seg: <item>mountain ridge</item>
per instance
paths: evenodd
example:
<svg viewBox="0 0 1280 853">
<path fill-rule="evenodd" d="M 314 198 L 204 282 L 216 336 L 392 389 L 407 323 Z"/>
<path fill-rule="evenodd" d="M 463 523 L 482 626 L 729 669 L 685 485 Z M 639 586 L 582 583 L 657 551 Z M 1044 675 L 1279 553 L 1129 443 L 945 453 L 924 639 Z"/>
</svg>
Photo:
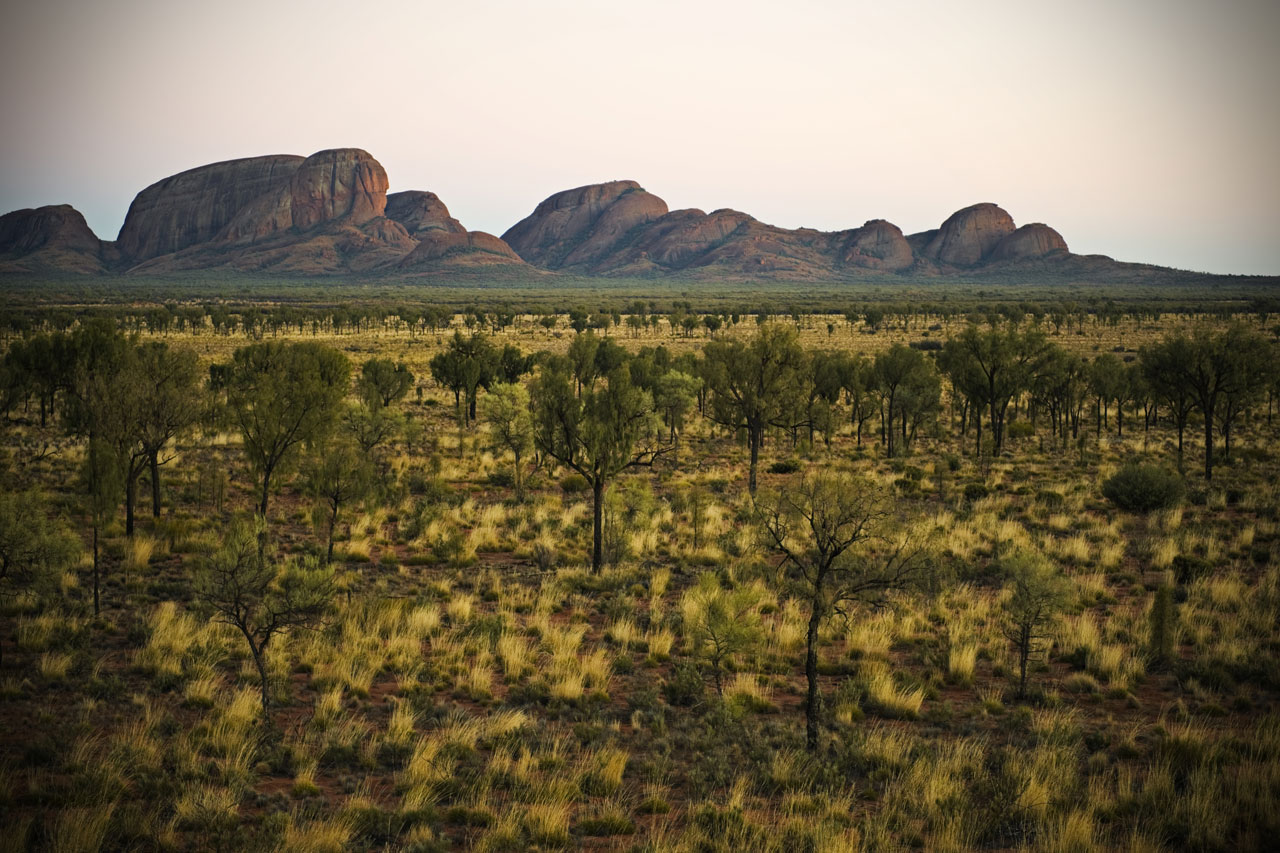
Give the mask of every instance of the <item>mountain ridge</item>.
<svg viewBox="0 0 1280 853">
<path fill-rule="evenodd" d="M 1150 281 L 1182 271 L 1146 264 L 1126 264 L 1104 256 L 1073 254 L 1059 231 L 1044 223 L 1017 224 L 1009 213 L 991 201 L 971 205 L 948 216 L 937 228 L 909 235 L 883 218 L 838 231 L 773 226 L 739 210 L 672 209 L 635 180 L 615 180 L 554 192 L 500 236 L 466 229 L 435 193 L 417 189 L 388 194 L 389 181 L 384 167 L 362 148 L 336 148 L 304 156 L 284 154 L 226 160 L 189 169 L 155 182 L 135 195 L 116 241 L 100 240 L 70 204 L 19 210 L 0 216 L 0 275 L 45 274 L 106 275 L 174 275 L 206 269 L 270 275 L 409 277 L 497 271 L 610 278 L 676 277 L 702 281 L 836 281 L 869 278 L 966 278 L 986 275 Z"/>
</svg>

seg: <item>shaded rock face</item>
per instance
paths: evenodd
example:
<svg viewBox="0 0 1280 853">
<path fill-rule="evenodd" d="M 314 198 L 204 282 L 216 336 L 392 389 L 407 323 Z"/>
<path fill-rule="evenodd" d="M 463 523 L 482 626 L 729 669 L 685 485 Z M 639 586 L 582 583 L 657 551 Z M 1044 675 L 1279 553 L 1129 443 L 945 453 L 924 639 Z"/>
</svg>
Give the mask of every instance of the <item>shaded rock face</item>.
<svg viewBox="0 0 1280 853">
<path fill-rule="evenodd" d="M 921 252 L 924 258 L 943 264 L 963 267 L 974 266 L 982 262 L 1002 239 L 1014 232 L 1015 226 L 1009 214 L 995 204 L 983 203 L 960 210 L 949 217 Z"/>
<path fill-rule="evenodd" d="M 46 270 L 94 273 L 103 271 L 104 246 L 88 226 L 82 214 L 68 204 L 13 211 L 0 217 L 0 271 L 42 271 Z"/>
<path fill-rule="evenodd" d="M 625 180 L 581 187 L 557 193 L 539 204 L 531 215 L 509 229 L 501 237 L 523 260 L 552 269 L 591 265 L 616 248 L 621 238 L 637 226 L 654 220 L 668 213 L 666 202 L 648 193 L 635 181 Z"/>
<path fill-rule="evenodd" d="M 305 230 L 323 222 L 345 218 L 358 225 L 384 214 L 389 183 L 385 170 L 371 155 L 359 149 L 332 149 L 312 155 L 303 162 L 293 177 L 290 187 L 293 227 Z"/>
<path fill-rule="evenodd" d="M 387 196 L 388 178 L 383 166 L 364 150 L 346 148 L 321 151 L 306 158 L 289 155 L 253 158 L 218 163 L 181 173 L 150 186 L 135 199 L 120 235 L 122 265 L 134 271 L 157 272 L 224 267 L 253 271 L 316 272 L 361 272 L 386 268 L 416 267 L 474 252 L 484 256 L 468 264 L 520 262 L 512 250 L 492 235 L 467 232 L 434 193 L 414 191 Z M 456 237 L 442 243 L 440 235 Z"/>
<path fill-rule="evenodd" d="M 291 155 L 276 155 L 228 161 L 192 169 L 159 181 L 140 192 L 131 205 L 117 241 L 123 255 L 135 261 L 142 261 L 212 240 L 247 206 L 264 195 L 276 191 L 293 176 L 305 158 Z"/>
<path fill-rule="evenodd" d="M 911 248 L 899 227 L 884 220 L 872 220 L 851 232 L 841 248 L 839 258 L 842 264 L 869 269 L 897 271 L 911 267 L 915 260 Z"/>
<path fill-rule="evenodd" d="M 482 253 L 490 257 L 482 258 L 473 258 L 471 262 L 502 263 L 521 263 L 519 256 L 503 240 L 484 232 L 451 232 L 438 229 L 423 234 L 415 248 L 398 263 L 401 268 L 408 268 L 431 262 L 442 260 L 465 253 Z"/>
<path fill-rule="evenodd" d="M 1054 252 L 1069 252 L 1068 247 L 1065 241 L 1057 231 L 1043 223 L 1032 223 L 1021 227 L 1005 237 L 993 248 L 986 260 L 993 262 L 1041 257 Z"/>
<path fill-rule="evenodd" d="M 667 211 L 667 204 L 632 181 L 615 181 L 558 192 L 539 204 L 531 214 L 504 234 L 504 239 L 524 260 L 547 269 L 609 275 L 644 275 L 683 271 L 708 275 L 754 275 L 798 280 L 836 278 L 858 271 L 930 275 L 974 268 L 992 261 L 1045 256 L 1066 247 L 1059 234 L 1039 224 L 1016 230 L 1011 216 L 993 203 L 974 205 L 950 216 L 940 228 L 907 237 L 897 226 L 884 220 L 871 220 L 854 229 L 836 232 L 783 228 L 762 223 L 747 214 L 727 209 L 708 214 L 696 209 Z"/>
<path fill-rule="evenodd" d="M 462 233 L 466 231 L 458 220 L 452 218 L 446 206 L 435 193 L 423 191 L 406 191 L 388 195 L 386 199 L 385 215 L 389 219 L 401 224 L 411 236 L 433 230 L 440 230 L 450 233 Z"/>
<path fill-rule="evenodd" d="M 367 153 L 358 149 L 334 149 L 316 153 L 302 160 L 291 173 L 283 174 L 264 192 L 242 207 L 214 238 L 219 242 L 256 243 L 290 229 L 305 231 L 327 223 L 340 222 L 353 225 L 360 225 L 382 215 L 386 204 L 387 176 L 382 166 Z"/>
<path fill-rule="evenodd" d="M 907 236 L 893 223 L 873 219 L 856 228 L 833 232 L 775 227 L 737 210 L 669 210 L 666 202 L 629 179 L 585 186 L 553 194 L 500 238 L 464 228 L 435 193 L 414 190 L 387 195 L 388 175 L 376 159 L 358 148 L 324 150 L 308 157 L 277 155 L 216 163 L 171 176 L 141 191 L 132 203 L 116 244 L 99 242 L 78 212 L 66 205 L 16 211 L 0 218 L 0 272 L 171 272 L 215 267 L 261 272 L 331 273 L 392 271 L 419 274 L 445 268 L 534 264 L 545 269 L 596 275 L 658 275 L 677 273 L 712 279 L 739 276 L 806 281 L 849 279 L 869 273 L 928 275 L 980 274 L 992 264 L 1039 270 L 1087 270 L 1091 276 L 1109 274 L 1111 260 L 1072 256 L 1059 232 L 1040 222 L 1017 228 L 1008 213 L 992 203 L 977 204 L 954 213 L 939 228 Z"/>
</svg>

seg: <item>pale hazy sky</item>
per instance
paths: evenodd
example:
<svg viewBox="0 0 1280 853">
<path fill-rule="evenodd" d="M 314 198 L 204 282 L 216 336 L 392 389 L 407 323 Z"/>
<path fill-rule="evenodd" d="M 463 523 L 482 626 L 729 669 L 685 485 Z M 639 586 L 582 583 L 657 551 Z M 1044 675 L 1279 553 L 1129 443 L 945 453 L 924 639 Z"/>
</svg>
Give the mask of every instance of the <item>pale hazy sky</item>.
<svg viewBox="0 0 1280 853">
<path fill-rule="evenodd" d="M 349 146 L 367 149 L 387 168 L 393 190 L 435 190 L 465 226 L 500 234 L 555 190 L 631 177 L 675 207 L 737 208 L 775 225 L 835 230 L 886 217 L 908 233 L 935 227 L 954 210 L 981 201 L 999 202 L 1019 224 L 1041 220 L 1059 229 L 1074 251 L 1213 272 L 1280 274 L 1280 3 L 1275 0 L 825 2 L 532 0 L 370 3 L 251 0 L 8 0 L 0 33 L 0 211 L 62 202 L 79 208 L 100 237 L 113 239 L 135 192 L 170 174 L 221 159 Z"/>
</svg>

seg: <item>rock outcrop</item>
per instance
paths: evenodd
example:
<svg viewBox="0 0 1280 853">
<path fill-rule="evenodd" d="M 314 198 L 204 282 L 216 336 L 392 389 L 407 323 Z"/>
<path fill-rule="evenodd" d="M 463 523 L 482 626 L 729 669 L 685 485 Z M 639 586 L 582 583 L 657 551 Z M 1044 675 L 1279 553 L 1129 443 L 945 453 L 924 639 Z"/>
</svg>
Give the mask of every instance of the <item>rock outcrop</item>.
<svg viewBox="0 0 1280 853">
<path fill-rule="evenodd" d="M 939 229 L 908 237 L 895 225 L 884 220 L 870 220 L 858 228 L 834 232 L 771 226 L 739 211 L 668 210 L 664 201 L 642 189 L 636 181 L 615 181 L 556 193 L 538 205 L 532 213 L 502 236 L 526 262 L 546 269 L 610 275 L 642 275 L 689 271 L 702 275 L 741 275 L 793 279 L 836 279 L 863 272 L 936 274 L 976 269 L 992 257 L 1007 258 L 1037 257 L 1066 246 L 1051 228 L 1046 235 L 1039 226 L 1015 234 L 1013 218 L 994 204 L 979 204 L 951 215 Z"/>
<path fill-rule="evenodd" d="M 996 262 L 1041 257 L 1056 252 L 1069 252 L 1068 247 L 1065 241 L 1057 231 L 1043 223 L 1033 223 L 1020 227 L 1000 240 L 991 251 L 987 257 L 988 262 Z"/>
<path fill-rule="evenodd" d="M 659 218 L 668 212 L 666 202 L 646 192 L 636 181 L 624 180 L 582 187 L 557 193 L 539 204 L 530 216 L 513 226 L 501 237 L 524 261 L 551 269 L 579 266 L 589 267 L 617 248 L 621 239 L 634 228 Z"/>
<path fill-rule="evenodd" d="M 69 272 L 89 274 L 102 272 L 109 248 L 104 246 L 88 226 L 82 214 L 69 205 L 55 205 L 19 210 L 0 216 L 0 272 Z"/>
<path fill-rule="evenodd" d="M 850 232 L 840 248 L 839 260 L 842 264 L 865 269 L 893 271 L 900 271 L 911 267 L 915 260 L 911 248 L 901 230 L 895 225 L 884 220 L 870 220 L 861 227 Z"/>
<path fill-rule="evenodd" d="M 256 272 L 336 273 L 425 268 L 458 262 L 464 255 L 475 254 L 465 265 L 521 263 L 518 256 L 495 236 L 465 230 L 433 193 L 414 191 L 387 196 L 388 176 L 380 163 L 363 149 L 344 148 L 321 151 L 308 157 L 280 155 L 228 161 L 194 169 L 159 181 L 141 192 L 131 206 L 117 243 L 123 270 L 153 273 L 223 267 Z"/>
<path fill-rule="evenodd" d="M 264 196 L 276 192 L 289 181 L 306 158 L 292 155 L 277 155 L 226 161 L 192 169 L 164 179 L 141 191 L 130 206 L 117 240 L 121 254 L 136 263 L 214 240 L 233 219 L 247 207 Z"/>
<path fill-rule="evenodd" d="M 386 217 L 402 225 L 408 234 L 415 237 L 430 231 L 439 230 L 451 233 L 462 233 L 466 231 L 458 220 L 451 216 L 446 206 L 435 193 L 423 191 L 406 191 L 387 195 L 385 213 Z"/>
<path fill-rule="evenodd" d="M 617 180 L 554 193 L 501 237 L 464 228 L 435 193 L 414 190 L 388 194 L 389 179 L 381 164 L 364 150 L 340 147 L 308 156 L 276 155 L 225 161 L 189 170 L 153 183 L 134 198 L 116 243 L 100 242 L 74 207 L 62 205 L 15 211 L 0 218 L 0 273 L 169 273 L 200 269 L 233 269 L 256 273 L 414 275 L 502 266 L 524 275 L 537 269 L 585 275 L 632 276 L 682 275 L 712 280 L 755 279 L 832 282 L 879 274 L 978 277 L 992 273 L 1111 281 L 1159 278 L 1161 268 L 1119 263 L 1099 256 L 1072 255 L 1059 232 L 1040 222 L 1017 227 L 1009 214 L 993 203 L 976 204 L 951 214 L 939 228 L 905 236 L 893 223 L 875 218 L 856 228 L 830 232 L 770 225 L 738 210 L 669 209 L 665 201 L 631 180 Z"/>
<path fill-rule="evenodd" d="M 951 215 L 920 253 L 925 259 L 949 266 L 962 267 L 976 266 L 986 258 L 1000 241 L 1015 231 L 1014 221 L 1006 211 L 992 203 L 981 203 L 961 210 Z"/>
</svg>

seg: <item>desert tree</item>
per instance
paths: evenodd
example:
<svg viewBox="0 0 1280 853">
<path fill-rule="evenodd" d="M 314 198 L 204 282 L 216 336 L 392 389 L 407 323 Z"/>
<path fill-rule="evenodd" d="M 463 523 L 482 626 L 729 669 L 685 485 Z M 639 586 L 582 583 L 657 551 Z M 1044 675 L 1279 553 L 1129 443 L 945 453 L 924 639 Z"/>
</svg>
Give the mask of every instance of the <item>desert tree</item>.
<svg viewBox="0 0 1280 853">
<path fill-rule="evenodd" d="M 1029 661 L 1041 643 L 1050 636 L 1050 627 L 1059 614 L 1070 602 L 1071 583 L 1056 567 L 1040 554 L 1020 550 L 1004 560 L 1003 568 L 1013 591 L 1004 606 L 1005 622 L 1002 629 L 1005 637 L 1012 643 L 1018 658 L 1018 699 L 1025 698 Z"/>
<path fill-rule="evenodd" d="M 322 521 L 327 531 L 326 562 L 333 562 L 334 538 L 341 510 L 366 496 L 375 477 L 369 458 L 349 437 L 341 436 L 322 444 L 304 465 L 303 478 L 306 492 L 319 502 Z"/>
<path fill-rule="evenodd" d="M 982 328 L 975 324 L 968 325 L 961 334 L 947 341 L 943 349 L 943 363 L 957 388 L 973 403 L 975 417 L 983 406 L 987 409 L 994 454 L 998 456 L 1003 447 L 1006 414 L 1013 400 L 1031 387 L 1032 380 L 1045 356 L 1046 343 L 1043 333 L 1033 327 L 1021 332 L 1012 322 L 1001 326 Z"/>
<path fill-rule="evenodd" d="M 1184 469 L 1184 440 L 1186 428 L 1196 404 L 1195 392 L 1186 378 L 1195 355 L 1191 339 L 1182 332 L 1165 337 L 1160 341 L 1141 348 L 1139 360 L 1147 389 L 1157 403 L 1163 405 L 1177 432 L 1177 457 L 1179 472 Z"/>
<path fill-rule="evenodd" d="M 1128 377 L 1123 362 L 1113 353 L 1102 353 L 1089 366 L 1089 387 L 1095 399 L 1095 433 L 1099 438 L 1108 419 L 1108 412 L 1111 402 L 1117 402 L 1120 409 L 1128 396 L 1127 381 Z M 1118 410 L 1116 418 L 1123 418 Z"/>
<path fill-rule="evenodd" d="M 107 441 L 100 438 L 94 438 L 89 440 L 81 470 L 80 485 L 87 502 L 91 528 L 92 550 L 92 592 L 95 617 L 100 613 L 102 567 L 100 542 L 102 531 L 110 522 L 119 505 L 123 489 L 125 474 L 125 466 L 117 450 Z"/>
<path fill-rule="evenodd" d="M 1179 334 L 1165 340 L 1163 348 L 1153 348 L 1152 371 L 1159 367 L 1169 371 L 1157 382 L 1174 382 L 1180 386 L 1203 416 L 1205 445 L 1204 466 L 1205 479 L 1211 481 L 1215 461 L 1214 448 L 1215 426 L 1229 436 L 1232 425 L 1242 408 L 1260 394 L 1265 385 L 1269 361 L 1269 345 L 1254 333 L 1236 325 L 1226 330 L 1216 331 L 1207 327 L 1196 328 L 1189 336 Z M 1176 353 L 1176 359 L 1158 356 Z"/>
<path fill-rule="evenodd" d="M 523 385 L 516 383 L 500 383 L 493 386 L 481 405 L 480 410 L 489 427 L 489 434 L 494 449 L 500 452 L 510 451 L 513 455 L 513 484 L 518 501 L 524 499 L 523 460 L 534 447 L 534 431 L 529 392 Z"/>
<path fill-rule="evenodd" d="M 56 585 L 57 573 L 70 564 L 76 552 L 75 542 L 63 527 L 51 519 L 48 506 L 40 494 L 14 491 L 0 493 L 0 600 L 7 604 L 22 594 L 30 592 L 41 593 Z"/>
<path fill-rule="evenodd" d="M 1214 415 L 1224 443 L 1224 458 L 1231 459 L 1233 429 L 1245 410 L 1259 403 L 1271 382 L 1271 375 L 1276 369 L 1276 347 L 1257 334 L 1240 325 L 1235 325 L 1222 332 L 1221 354 L 1227 365 L 1228 380 L 1224 386 L 1220 403 Z"/>
<path fill-rule="evenodd" d="M 684 632 L 691 652 L 711 666 L 717 694 L 723 695 L 723 671 L 734 656 L 750 652 L 762 641 L 763 631 L 760 616 L 761 597 L 759 591 L 749 586 L 740 586 L 726 590 L 716 573 L 704 572 L 684 600 Z"/>
<path fill-rule="evenodd" d="M 350 368 L 346 356 L 334 349 L 311 342 L 291 343 L 265 342 L 236 349 L 226 378 L 229 415 L 242 434 L 244 451 L 260 483 L 259 514 L 266 516 L 272 478 L 294 456 L 301 444 L 319 441 L 330 431 L 347 390 Z"/>
<path fill-rule="evenodd" d="M 846 474 L 810 475 L 761 495 L 755 502 L 755 512 L 764 545 L 782 558 L 777 568 L 778 583 L 808 609 L 805 665 L 806 681 L 806 740 L 809 750 L 817 750 L 821 704 L 818 681 L 818 647 L 821 624 L 835 614 L 848 616 L 855 607 L 879 608 L 887 605 L 890 592 L 907 588 L 922 580 L 930 563 L 921 541 L 891 534 L 893 518 L 887 501 L 875 483 Z"/>
<path fill-rule="evenodd" d="M 553 364 L 547 366 L 534 381 L 529 395 L 535 402 L 533 414 L 534 443 L 541 452 L 584 477 L 593 493 L 593 531 L 592 572 L 598 572 L 602 564 L 602 520 L 605 490 L 609 482 L 621 472 L 634 467 L 651 465 L 669 449 L 660 440 L 654 422 L 655 416 L 652 395 L 633 385 L 626 366 L 615 369 L 604 382 L 584 391 L 580 397 L 575 394 L 572 379 L 566 371 Z"/>
<path fill-rule="evenodd" d="M 404 363 L 399 363 L 383 358 L 370 358 L 363 363 L 356 384 L 356 389 L 359 396 L 380 408 L 385 408 L 404 397 L 412 386 L 414 378 L 412 373 Z"/>
<path fill-rule="evenodd" d="M 874 376 L 871 362 L 867 358 L 849 354 L 843 362 L 840 372 L 842 386 L 849 409 L 851 426 L 855 429 L 857 445 L 861 447 L 865 425 L 874 413 Z"/>
<path fill-rule="evenodd" d="M 756 493 L 759 452 L 766 429 L 771 425 L 790 424 L 795 410 L 803 408 L 806 399 L 807 361 L 794 327 L 778 324 L 764 324 L 750 342 L 717 339 L 708 342 L 704 349 L 703 373 L 712 399 L 708 414 L 711 419 L 729 428 L 746 430 L 750 456 L 748 486 L 751 495 Z"/>
<path fill-rule="evenodd" d="M 402 413 L 388 407 L 372 404 L 366 398 L 348 402 L 342 409 L 341 420 L 343 429 L 367 457 L 372 459 L 379 449 L 393 442 L 405 431 L 407 420 Z"/>
<path fill-rule="evenodd" d="M 503 352 L 496 349 L 481 331 L 467 336 L 456 330 L 445 350 L 433 357 L 429 365 L 432 376 L 438 384 L 453 392 L 460 425 L 468 427 L 476 420 L 478 392 L 482 387 L 486 389 L 496 380 L 502 363 Z"/>
<path fill-rule="evenodd" d="M 566 356 L 575 382 L 575 394 L 580 396 L 584 388 L 590 388 L 594 383 L 598 375 L 596 357 L 601 341 L 592 330 L 578 332 L 570 343 Z"/>
<path fill-rule="evenodd" d="M 196 599 L 219 620 L 236 628 L 244 638 L 260 677 L 261 699 L 265 719 L 270 707 L 270 685 L 265 656 L 271 641 L 289 629 L 315 627 L 321 623 L 334 595 L 334 576 L 331 569 L 315 560 L 276 562 L 267 551 L 265 522 L 259 517 L 253 522 L 236 522 L 226 533 L 221 547 L 202 562 L 195 572 L 193 583 Z"/>
<path fill-rule="evenodd" d="M 939 409 L 941 387 L 936 370 L 920 351 L 898 344 L 876 357 L 872 370 L 874 385 L 880 396 L 887 455 L 891 457 L 900 452 L 907 452 L 920 424 Z"/>
<path fill-rule="evenodd" d="M 672 449 L 672 465 L 678 466 L 679 439 L 684 429 L 686 416 L 693 408 L 703 384 L 702 379 L 679 370 L 671 370 L 658 376 L 654 383 L 653 394 L 655 405 L 669 431 L 668 440 Z"/>
<path fill-rule="evenodd" d="M 159 519 L 161 512 L 161 466 L 170 460 L 162 454 L 169 443 L 195 427 L 206 413 L 206 401 L 200 387 L 200 371 L 195 353 L 188 350 L 173 350 L 163 343 L 147 343 L 138 349 L 136 368 L 139 374 L 141 408 L 138 414 L 139 444 L 149 467 L 153 516 Z"/>
</svg>

